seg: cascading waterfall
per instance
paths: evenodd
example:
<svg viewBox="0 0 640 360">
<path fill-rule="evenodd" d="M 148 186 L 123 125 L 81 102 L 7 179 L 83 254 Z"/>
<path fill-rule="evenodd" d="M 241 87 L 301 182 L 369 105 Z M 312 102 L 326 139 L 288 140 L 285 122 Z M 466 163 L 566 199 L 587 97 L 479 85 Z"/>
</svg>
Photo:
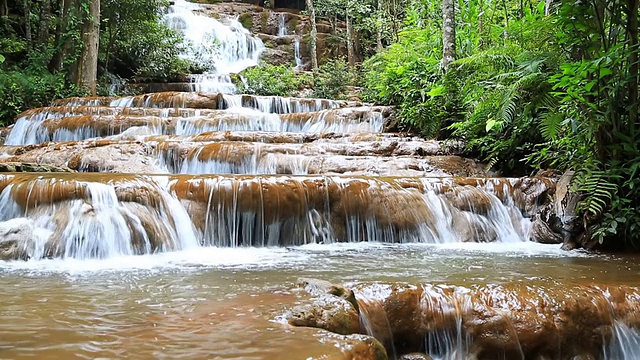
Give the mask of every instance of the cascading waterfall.
<svg viewBox="0 0 640 360">
<path fill-rule="evenodd" d="M 304 65 L 300 49 L 300 38 L 296 36 L 294 40 L 294 54 L 296 65 L 295 69 L 303 69 Z"/>
<path fill-rule="evenodd" d="M 30 218 L 37 227 L 50 231 L 51 235 L 45 242 L 26 236 L 20 240 L 22 248 L 41 249 L 29 253 L 30 258 L 57 257 L 98 258 L 179 250 L 200 244 L 231 247 L 244 246 L 284 246 L 323 242 L 368 242 L 402 243 L 412 242 L 439 243 L 466 241 L 525 241 L 529 235 L 516 231 L 530 220 L 509 214 L 520 213 L 509 192 L 501 200 L 489 190 L 502 183 L 479 181 L 474 189 L 481 197 L 471 200 L 448 189 L 453 182 L 446 179 L 393 178 L 384 180 L 373 178 L 258 176 L 241 177 L 204 175 L 146 176 L 123 175 L 107 181 L 99 174 L 42 177 L 37 175 L 0 176 L 1 197 L 6 200 L 0 209 L 0 220 L 6 221 L 18 217 Z M 241 166 L 239 162 L 232 163 L 213 162 L 208 169 L 220 172 L 232 172 L 228 167 Z M 510 184 L 517 184 L 512 180 L 503 180 Z M 195 166 L 186 161 L 183 166 Z M 227 152 L 226 158 L 235 156 Z"/>
<path fill-rule="evenodd" d="M 230 18 L 219 21 L 213 18 L 198 14 L 198 12 L 203 10 L 198 4 L 190 3 L 184 0 L 175 0 L 169 8 L 169 13 L 165 16 L 165 20 L 170 28 L 181 32 L 185 38 L 185 48 L 181 56 L 185 59 L 192 61 L 208 71 L 204 74 L 193 78 L 194 83 L 194 90 L 199 91 L 231 93 L 236 90 L 228 75 L 234 73 L 238 73 L 249 67 L 258 65 L 259 56 L 264 49 L 262 41 L 256 38 L 235 19 Z"/>
<path fill-rule="evenodd" d="M 59 287 L 55 276 L 45 279 L 43 291 L 4 291 L 0 301 L 0 323 L 13 324 L 42 318 L 48 332 L 52 323 L 68 323 L 57 314 L 68 310 L 84 330 L 102 322 L 105 312 L 93 309 L 94 302 L 109 311 L 108 327 L 121 337 L 104 340 L 104 327 L 89 341 L 80 330 L 62 341 L 72 356 L 118 358 L 125 354 L 94 352 L 94 348 L 121 346 L 125 341 L 170 349 L 177 343 L 175 334 L 158 334 L 156 324 L 164 318 L 198 344 L 218 344 L 206 330 L 225 328 L 243 343 L 230 357 L 272 356 L 269 346 L 247 346 L 259 332 L 243 332 L 225 326 L 224 318 L 246 319 L 270 311 L 255 310 L 256 283 L 287 283 L 304 271 L 343 279 L 373 281 L 375 285 L 360 284 L 352 300 L 360 307 L 354 319 L 357 333 L 375 336 L 393 357 L 420 350 L 435 359 L 563 359 L 578 356 L 611 360 L 639 358 L 639 289 L 630 286 L 580 285 L 595 275 L 610 281 L 607 273 L 586 267 L 580 254 L 568 261 L 554 247 L 556 269 L 545 270 L 545 256 L 529 255 L 527 241 L 535 237 L 535 220 L 556 190 L 556 180 L 538 177 L 521 179 L 489 178 L 484 166 L 452 154 L 451 147 L 402 134 L 385 133 L 393 122 L 392 109 L 348 101 L 263 96 L 235 95 L 230 75 L 257 64 L 264 46 L 235 20 L 206 18 L 202 6 L 175 0 L 165 19 L 170 26 L 184 33 L 187 43 L 183 57 L 201 64 L 208 72 L 191 77 L 193 93 L 167 92 L 124 97 L 75 98 L 58 100 L 51 107 L 29 110 L 19 116 L 1 152 L 6 163 L 50 165 L 57 171 L 79 171 L 75 173 L 0 173 L 0 261 L 0 272 L 3 288 L 14 288 L 12 268 L 81 263 L 82 268 L 107 263 L 112 268 L 152 260 L 187 266 L 191 271 L 162 272 L 161 281 L 141 271 L 122 281 L 91 276 L 87 298 L 51 311 L 51 287 Z M 258 271 L 246 267 L 229 275 L 219 262 L 242 262 L 246 254 L 270 254 L 293 262 Z M 50 332 L 34 341 L 32 327 L 14 336 L 11 326 L 0 326 L 0 349 L 28 342 L 30 357 L 35 343 L 50 351 Z M 278 36 L 292 37 L 297 68 L 301 68 L 300 35 L 287 29 L 287 16 L 278 15 Z M 298 295 L 290 289 L 275 292 L 270 286 L 266 306 L 281 309 L 287 306 L 267 302 Z M 124 300 L 98 302 L 91 290 L 123 292 Z M 190 317 L 182 329 L 168 317 L 166 303 Z M 62 298 L 71 300 L 85 278 L 61 285 Z M 635 262 L 619 262 L 613 276 L 637 272 Z M 574 272 L 567 283 L 540 284 L 541 279 L 554 279 L 556 273 Z M 216 349 L 197 354 L 177 351 L 165 357 L 216 357 Z M 34 293 L 37 305 L 22 316 L 23 296 Z M 224 308 L 224 313 L 207 308 L 203 317 L 192 311 L 200 302 Z M 148 276 L 152 279 L 138 295 L 129 287 Z M 32 315 L 42 310 L 44 300 L 56 321 Z M 171 277 L 175 275 L 205 279 L 196 285 Z M 250 310 L 236 307 L 243 297 L 250 299 Z M 269 321 L 260 335 L 277 333 Z M 483 252 L 488 248 L 503 255 L 497 260 Z M 142 358 L 159 355 L 158 348 L 142 353 Z M 206 319 L 193 333 L 188 331 L 199 318 Z M 131 320 L 132 305 L 142 318 Z M 522 262 L 506 270 L 502 262 Z M 60 348 L 47 355 L 64 357 Z M 403 283 L 380 284 L 380 278 Z M 241 322 L 236 329 L 246 329 L 249 323 Z M 312 335 L 328 341 L 332 335 Z M 306 354 L 292 357 L 331 357 Z M 211 300 L 222 290 L 221 301 Z M 238 281 L 240 272 L 250 280 Z M 185 284 L 184 293 L 173 290 Z M 153 320 L 147 315 L 159 308 Z M 451 279 L 456 285 L 441 284 Z"/>
<path fill-rule="evenodd" d="M 285 14 L 283 13 L 279 13 L 278 16 L 278 36 L 287 36 L 288 34 L 288 32 L 286 24 Z"/>
</svg>

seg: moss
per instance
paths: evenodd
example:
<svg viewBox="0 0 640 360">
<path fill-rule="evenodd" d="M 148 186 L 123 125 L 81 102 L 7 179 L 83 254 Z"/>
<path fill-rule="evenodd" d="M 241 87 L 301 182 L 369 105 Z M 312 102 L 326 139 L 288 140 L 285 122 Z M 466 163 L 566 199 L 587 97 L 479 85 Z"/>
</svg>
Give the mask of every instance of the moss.
<svg viewBox="0 0 640 360">
<path fill-rule="evenodd" d="M 253 20 L 251 14 L 247 13 L 244 13 L 239 16 L 239 21 L 243 26 L 244 27 L 249 30 L 252 30 L 253 22 Z"/>
<path fill-rule="evenodd" d="M 298 28 L 299 21 L 298 17 L 294 16 L 292 16 L 290 22 L 290 27 L 295 31 L 297 31 L 297 26 Z"/>
<path fill-rule="evenodd" d="M 268 21 L 270 16 L 270 12 L 268 11 L 263 11 L 260 16 L 261 18 L 261 30 L 264 32 L 268 25 Z"/>
</svg>

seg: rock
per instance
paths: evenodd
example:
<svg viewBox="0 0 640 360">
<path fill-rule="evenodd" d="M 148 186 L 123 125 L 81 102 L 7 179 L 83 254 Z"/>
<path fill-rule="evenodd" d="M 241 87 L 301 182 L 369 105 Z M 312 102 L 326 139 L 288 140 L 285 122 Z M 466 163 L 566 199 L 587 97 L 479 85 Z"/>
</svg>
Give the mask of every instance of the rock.
<svg viewBox="0 0 640 360">
<path fill-rule="evenodd" d="M 27 261 L 33 257 L 37 244 L 42 244 L 47 240 L 51 233 L 50 231 L 36 226 L 33 220 L 26 218 L 14 218 L 0 223 L 0 260 L 8 261 L 11 260 L 20 260 Z"/>
<path fill-rule="evenodd" d="M 536 214 L 533 221 L 532 225 L 531 234 L 531 238 L 533 241 L 545 244 L 559 244 L 563 243 L 563 238 L 559 232 L 552 230 L 550 221 L 546 221 L 542 219 L 540 214 Z"/>
<path fill-rule="evenodd" d="M 16 162 L 5 162 L 0 164 L 0 172 L 74 172 L 76 171 L 66 166 L 47 164 L 28 163 Z"/>
<path fill-rule="evenodd" d="M 433 358 L 428 355 L 421 353 L 408 353 L 410 354 L 405 354 L 399 357 L 398 360 L 433 360 L 431 359 Z"/>
<path fill-rule="evenodd" d="M 386 350 L 378 340 L 371 336 L 359 334 L 343 335 L 328 333 L 323 339 L 324 342 L 333 342 L 335 346 L 340 348 L 346 357 L 339 359 L 331 357 L 330 360 L 387 360 L 388 356 Z"/>
<path fill-rule="evenodd" d="M 333 284 L 327 281 L 318 279 L 308 278 L 300 278 L 297 282 L 298 285 L 304 288 L 306 292 L 313 296 L 321 296 L 328 294 L 342 298 L 346 300 L 358 311 L 358 305 L 353 290 L 344 287 L 340 285 Z"/>
<path fill-rule="evenodd" d="M 261 60 L 268 64 L 273 65 L 288 65 L 295 64 L 295 56 L 293 55 L 293 51 L 288 51 L 282 50 L 278 48 L 266 48 L 263 52 L 261 56 Z"/>
<path fill-rule="evenodd" d="M 360 330 L 359 316 L 357 311 L 349 301 L 334 295 L 327 294 L 313 299 L 311 304 L 302 305 L 294 307 L 290 311 L 285 317 L 290 324 L 296 326 L 302 326 L 319 328 L 339 334 L 346 335 L 358 333 Z"/>
</svg>

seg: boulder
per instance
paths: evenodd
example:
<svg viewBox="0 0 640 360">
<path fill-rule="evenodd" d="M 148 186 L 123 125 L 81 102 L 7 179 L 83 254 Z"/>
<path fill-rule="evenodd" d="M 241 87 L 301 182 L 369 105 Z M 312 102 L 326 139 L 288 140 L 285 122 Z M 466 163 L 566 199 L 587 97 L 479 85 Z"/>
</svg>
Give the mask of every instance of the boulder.
<svg viewBox="0 0 640 360">
<path fill-rule="evenodd" d="M 307 292 L 314 297 L 310 304 L 301 305 L 295 307 L 285 316 L 290 324 L 296 326 L 303 326 L 319 328 L 339 334 L 346 335 L 360 333 L 360 328 L 358 306 L 353 291 L 342 286 L 333 284 L 327 281 L 308 278 L 302 278 L 297 281 L 298 286 L 303 288 Z"/>
<path fill-rule="evenodd" d="M 312 299 L 312 303 L 293 307 L 285 317 L 289 324 L 296 326 L 302 326 L 319 328 L 339 334 L 346 335 L 358 333 L 360 329 L 359 318 L 358 312 L 350 302 L 335 295 L 326 294 L 319 297 Z"/>
<path fill-rule="evenodd" d="M 33 257 L 38 244 L 44 243 L 50 236 L 51 232 L 46 229 L 37 227 L 33 220 L 26 218 L 14 218 L 0 223 L 0 260 L 6 261 L 15 260 L 21 260 L 26 261 Z"/>
</svg>

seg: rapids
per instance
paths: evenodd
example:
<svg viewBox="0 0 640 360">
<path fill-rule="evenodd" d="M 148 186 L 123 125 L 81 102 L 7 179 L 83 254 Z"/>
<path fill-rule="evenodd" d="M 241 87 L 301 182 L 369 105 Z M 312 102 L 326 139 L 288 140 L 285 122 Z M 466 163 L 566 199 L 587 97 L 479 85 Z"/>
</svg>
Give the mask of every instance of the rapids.
<svg viewBox="0 0 640 360">
<path fill-rule="evenodd" d="M 229 74 L 257 64 L 264 45 L 233 18 L 214 19 L 203 16 L 203 6 L 175 0 L 164 20 L 188 39 L 183 57 L 202 63 L 209 71 L 193 77 L 193 92 L 161 92 L 134 96 L 60 99 L 48 106 L 20 113 L 0 151 L 0 161 L 8 170 L 31 169 L 66 172 L 0 174 L 0 346 L 0 359 L 46 358 L 397 359 L 418 351 L 435 359 L 640 359 L 640 266 L 637 258 L 560 250 L 561 237 L 548 215 L 561 181 L 547 177 L 499 178 L 474 160 L 460 157 L 460 143 L 428 140 L 397 132 L 393 109 L 359 102 L 235 94 Z M 299 276 L 334 281 L 329 293 L 306 292 L 297 285 Z M 289 30 L 283 15 L 277 17 L 279 36 L 294 36 L 296 66 L 300 67 L 301 34 Z M 336 289 L 354 297 L 336 297 Z M 540 238 L 555 230 L 557 237 Z M 546 246 L 535 241 L 557 242 Z"/>
</svg>

